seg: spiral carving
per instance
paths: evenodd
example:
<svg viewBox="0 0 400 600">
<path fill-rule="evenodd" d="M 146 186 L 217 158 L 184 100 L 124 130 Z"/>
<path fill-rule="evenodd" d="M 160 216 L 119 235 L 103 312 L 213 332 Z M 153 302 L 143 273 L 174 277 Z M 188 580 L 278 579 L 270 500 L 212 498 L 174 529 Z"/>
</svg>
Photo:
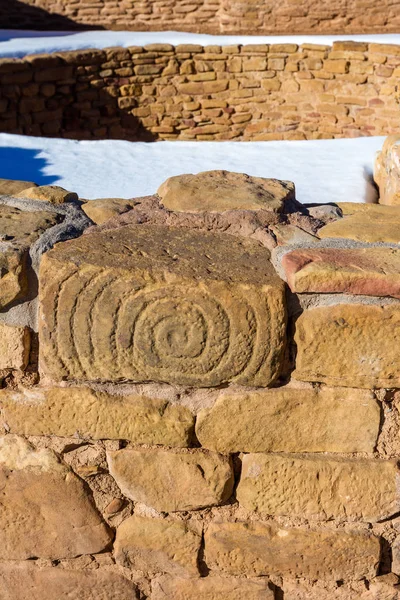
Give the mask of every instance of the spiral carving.
<svg viewBox="0 0 400 600">
<path fill-rule="evenodd" d="M 207 387 L 231 381 L 248 385 L 268 385 L 278 374 L 284 339 L 284 318 L 275 308 L 281 309 L 282 293 L 280 287 L 276 293 L 267 286 L 246 285 L 214 279 L 200 280 L 150 274 L 144 275 L 130 271 L 106 269 L 91 265 L 71 269 L 71 264 L 55 270 L 50 263 L 43 271 L 41 341 L 41 369 L 56 379 L 65 379 L 95 381 L 130 381 L 137 382 L 156 381 L 183 385 Z"/>
</svg>

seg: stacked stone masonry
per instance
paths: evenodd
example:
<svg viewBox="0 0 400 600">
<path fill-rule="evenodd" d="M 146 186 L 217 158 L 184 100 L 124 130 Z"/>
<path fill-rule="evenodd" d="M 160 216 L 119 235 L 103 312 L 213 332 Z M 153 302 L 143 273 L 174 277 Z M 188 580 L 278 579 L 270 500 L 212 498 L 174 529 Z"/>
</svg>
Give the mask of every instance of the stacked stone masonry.
<svg viewBox="0 0 400 600">
<path fill-rule="evenodd" d="M 0 59 L 0 131 L 37 136 L 52 136 L 77 139 L 180 140 L 266 140 L 339 138 L 390 134 L 400 127 L 399 109 L 400 95 L 400 46 L 374 43 L 336 42 L 331 46 L 308 44 L 291 44 L 211 46 L 154 44 L 143 47 L 116 48 L 27 56 L 23 59 Z"/>
<path fill-rule="evenodd" d="M 300 205 L 296 200 L 294 183 L 219 171 L 172 177 L 154 195 L 142 198 L 84 200 L 59 187 L 0 180 L 1 275 L 0 280 L 0 380 L 0 600 L 385 600 L 397 600 L 400 590 L 399 460 L 400 456 L 400 292 L 399 237 L 393 239 L 393 224 L 400 224 L 398 172 L 395 167 L 400 140 L 390 137 L 377 161 L 376 175 L 385 204 Z M 380 239 L 371 238 L 371 222 Z"/>
<path fill-rule="evenodd" d="M 295 2 L 284 0 L 281 4 L 271 0 L 168 0 L 128 0 L 121 2 L 114 0 L 70 0 L 64 3 L 53 0 L 11 0 L 0 5 L 0 20 L 2 28 L 25 29 L 69 30 L 86 27 L 128 30 L 179 30 L 205 33 L 246 34 L 272 34 L 337 33 L 383 33 L 398 32 L 400 21 L 398 0 L 383 0 L 379 3 L 369 0 L 299 0 Z"/>
</svg>

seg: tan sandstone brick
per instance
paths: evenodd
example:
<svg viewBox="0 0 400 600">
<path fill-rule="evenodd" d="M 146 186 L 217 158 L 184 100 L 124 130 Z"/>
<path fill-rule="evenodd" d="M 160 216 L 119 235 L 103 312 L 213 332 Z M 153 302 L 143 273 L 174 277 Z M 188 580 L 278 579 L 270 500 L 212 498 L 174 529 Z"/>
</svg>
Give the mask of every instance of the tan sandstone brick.
<svg viewBox="0 0 400 600">
<path fill-rule="evenodd" d="M 358 520 L 372 522 L 387 518 L 397 512 L 399 502 L 398 487 L 400 478 L 396 461 L 369 459 L 350 459 L 339 457 L 308 455 L 248 454 L 243 457 L 243 464 L 241 477 L 237 492 L 238 502 L 248 510 L 279 516 L 294 516 L 320 520 L 335 519 Z"/>
<path fill-rule="evenodd" d="M 233 575 L 258 576 L 274 574 L 284 576 L 314 579 L 342 580 L 368 578 L 376 574 L 380 556 L 380 543 L 378 538 L 366 533 L 357 532 L 351 533 L 321 529 L 285 528 L 273 523 L 249 522 L 210 523 L 205 533 L 205 561 L 212 571 L 221 571 Z"/>
<path fill-rule="evenodd" d="M 115 558 L 118 564 L 137 571 L 141 571 L 150 577 L 160 573 L 168 573 L 177 577 L 199 577 L 198 562 L 198 556 L 201 540 L 201 533 L 197 532 L 186 522 L 136 516 L 132 516 L 126 520 L 118 527 L 114 547 Z"/>
<path fill-rule="evenodd" d="M 397 341 L 400 336 L 400 310 L 398 305 L 385 305 L 340 304 L 331 306 L 321 306 L 307 310 L 297 319 L 295 339 L 298 351 L 294 376 L 298 379 L 305 381 L 323 382 L 332 385 L 339 385 L 349 387 L 376 388 L 380 387 L 391 388 L 400 386 L 400 364 L 397 348 Z"/>
<path fill-rule="evenodd" d="M 74 570 L 61 568 L 39 567 L 32 565 L 30 561 L 21 562 L 13 561 L 8 563 L 0 563 L 0 594 L 1 600 L 137 600 L 139 596 L 135 585 L 127 579 L 107 569 L 88 570 Z"/>
<path fill-rule="evenodd" d="M 41 369 L 55 379 L 159 381 L 208 387 L 230 380 L 253 385 L 268 385 L 279 375 L 285 339 L 285 312 L 282 281 L 278 278 L 269 262 L 270 252 L 257 242 L 227 235 L 192 231 L 188 229 L 148 225 L 135 225 L 88 235 L 58 245 L 44 256 L 41 263 L 41 308 L 40 327 Z"/>
<path fill-rule="evenodd" d="M 119 451 L 109 452 L 107 457 L 111 473 L 126 496 L 137 502 L 141 502 L 161 512 L 171 512 L 193 510 L 222 503 L 228 499 L 232 492 L 234 479 L 232 468 L 229 458 L 215 453 L 197 450 L 185 453 L 160 449 L 124 449 Z"/>
<path fill-rule="evenodd" d="M 29 360 L 31 337 L 31 333 L 29 327 L 23 327 L 13 326 L 1 323 L 0 326 L 0 369 L 10 369 L 23 370 L 27 367 Z M 0 280 L 0 294 L 6 289 L 2 285 L 3 277 Z M 7 290 L 10 291 L 9 285 Z"/>
<path fill-rule="evenodd" d="M 164 400 L 135 395 L 123 396 L 113 396 L 82 387 L 74 388 L 36 388 L 26 389 L 22 392 L 8 389 L 0 390 L 0 404 L 9 432 L 22 435 L 52 435 L 73 437 L 78 431 L 81 438 L 90 439 L 125 439 L 137 444 L 161 444 L 169 446 L 185 447 L 190 444 L 194 420 L 190 410 L 184 407 L 170 404 Z"/>
<path fill-rule="evenodd" d="M 274 592 L 270 587 L 268 579 L 264 578 L 260 579 L 245 579 L 229 577 L 208 576 L 200 579 L 174 578 L 167 575 L 157 578 L 152 581 L 152 600 L 254 600 L 274 600 Z"/>
<path fill-rule="evenodd" d="M 200 412 L 196 421 L 196 435 L 203 447 L 223 453 L 246 452 L 372 452 L 376 444 L 380 422 L 380 407 L 370 391 L 344 388 L 335 388 L 305 389 L 287 386 L 268 390 L 237 393 L 223 393 L 211 409 L 205 409 Z"/>
<path fill-rule="evenodd" d="M 0 524 L 1 532 L 0 559 L 7 560 L 21 560 L 35 557 L 51 559 L 69 558 L 81 555 L 100 552 L 111 542 L 112 534 L 98 513 L 83 481 L 72 472 L 69 467 L 59 461 L 55 453 L 48 449 L 35 450 L 22 438 L 16 436 L 8 435 L 0 438 L 0 488 L 2 492 L 2 503 L 0 507 Z"/>
</svg>

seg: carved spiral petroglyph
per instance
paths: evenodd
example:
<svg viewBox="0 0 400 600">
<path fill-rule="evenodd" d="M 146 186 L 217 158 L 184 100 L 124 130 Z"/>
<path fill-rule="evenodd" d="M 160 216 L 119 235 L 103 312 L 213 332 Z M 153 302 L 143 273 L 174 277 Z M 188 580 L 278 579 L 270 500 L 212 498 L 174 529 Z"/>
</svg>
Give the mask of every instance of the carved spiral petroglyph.
<svg viewBox="0 0 400 600">
<path fill-rule="evenodd" d="M 52 372 L 57 372 L 70 379 L 102 380 L 161 381 L 185 385 L 209 386 L 232 380 L 242 383 L 252 383 L 270 358 L 269 336 L 264 326 L 270 319 L 268 303 L 264 295 L 257 294 L 248 286 L 233 286 L 219 281 L 166 283 L 150 281 L 144 282 L 134 278 L 113 275 L 110 270 L 89 269 L 75 271 L 48 286 L 47 294 L 52 303 L 43 332 L 51 341 L 50 352 L 48 343 L 43 358 Z"/>
</svg>

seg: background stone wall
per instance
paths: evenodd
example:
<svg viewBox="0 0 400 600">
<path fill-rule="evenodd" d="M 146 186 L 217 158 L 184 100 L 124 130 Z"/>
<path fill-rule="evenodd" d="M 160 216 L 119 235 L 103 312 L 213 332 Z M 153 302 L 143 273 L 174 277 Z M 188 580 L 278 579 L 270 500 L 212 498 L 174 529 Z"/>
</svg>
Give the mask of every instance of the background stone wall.
<svg viewBox="0 0 400 600">
<path fill-rule="evenodd" d="M 299 47 L 294 44 L 235 46 L 154 45 L 125 49 L 89 50 L 42 56 L 34 55 L 19 59 L 0 60 L 0 130 L 5 132 L 86 139 L 119 138 L 133 140 L 175 139 L 186 140 L 230 140 L 310 139 L 382 135 L 395 132 L 400 126 L 400 46 L 346 42 L 335 42 L 333 47 L 305 44 Z"/>
<path fill-rule="evenodd" d="M 374 33 L 398 32 L 400 23 L 399 0 L 387 0 L 377 3 L 372 0 L 301 0 L 297 2 L 286 0 L 280 3 L 270 0 L 178 0 L 150 0 L 117 2 L 113 0 L 75 0 L 67 2 L 58 2 L 54 0 L 2 0 L 0 8 L 0 23 L 2 28 L 51 29 L 71 29 L 90 26 L 108 29 L 139 30 L 178 30 L 209 33 L 244 34 L 273 34 L 334 33 L 338 34 L 367 32 Z"/>
<path fill-rule="evenodd" d="M 1 246 L 0 401 L 0 587 L 3 600 L 228 600 L 397 600 L 399 592 L 400 556 L 398 462 L 400 455 L 400 300 L 399 206 L 344 204 L 306 207 L 296 203 L 294 184 L 224 172 L 173 177 L 147 198 L 78 201 L 77 196 L 54 186 L 26 187 L 33 184 L 0 182 L 11 196 L 0 195 L 0 227 L 6 234 Z M 392 159 L 385 150 L 382 167 Z"/>
</svg>

